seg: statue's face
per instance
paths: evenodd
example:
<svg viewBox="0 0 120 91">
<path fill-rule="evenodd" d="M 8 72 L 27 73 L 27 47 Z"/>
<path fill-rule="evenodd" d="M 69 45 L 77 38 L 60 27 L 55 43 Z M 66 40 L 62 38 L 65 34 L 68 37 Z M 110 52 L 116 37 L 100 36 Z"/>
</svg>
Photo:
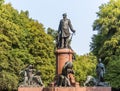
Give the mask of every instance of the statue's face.
<svg viewBox="0 0 120 91">
<path fill-rule="evenodd" d="M 29 65 L 29 68 L 33 68 L 33 65 Z"/>
<path fill-rule="evenodd" d="M 99 59 L 99 63 L 101 63 L 101 59 Z"/>
<path fill-rule="evenodd" d="M 67 14 L 63 14 L 63 18 L 66 18 L 67 16 Z"/>
<path fill-rule="evenodd" d="M 63 18 L 66 18 L 66 15 L 63 15 Z"/>
</svg>

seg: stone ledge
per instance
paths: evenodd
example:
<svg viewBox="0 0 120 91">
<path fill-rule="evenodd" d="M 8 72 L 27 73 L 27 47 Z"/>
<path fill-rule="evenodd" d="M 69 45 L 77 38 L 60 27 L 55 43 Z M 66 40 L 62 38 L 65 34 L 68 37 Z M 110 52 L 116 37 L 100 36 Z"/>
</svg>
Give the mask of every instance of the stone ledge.
<svg viewBox="0 0 120 91">
<path fill-rule="evenodd" d="M 30 87 L 18 87 L 18 91 L 43 91 L 43 87 L 34 87 L 30 86 L 32 87 L 28 86 Z"/>
<path fill-rule="evenodd" d="M 49 88 L 44 88 L 44 91 L 111 91 L 111 87 L 47 87 Z"/>
<path fill-rule="evenodd" d="M 18 91 L 111 91 L 111 87 L 20 87 L 19 86 Z"/>
<path fill-rule="evenodd" d="M 74 52 L 74 51 L 68 48 L 60 48 L 62 49 L 57 49 L 55 53 L 60 54 L 67 54 L 65 53 L 73 54 Z"/>
</svg>

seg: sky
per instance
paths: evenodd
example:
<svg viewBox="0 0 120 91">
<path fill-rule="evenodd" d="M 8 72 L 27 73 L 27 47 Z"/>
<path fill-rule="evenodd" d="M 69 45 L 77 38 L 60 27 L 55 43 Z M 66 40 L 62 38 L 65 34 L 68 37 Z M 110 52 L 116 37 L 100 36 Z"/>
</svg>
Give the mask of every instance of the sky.
<svg viewBox="0 0 120 91">
<path fill-rule="evenodd" d="M 79 55 L 83 55 L 89 53 L 90 51 L 90 42 L 92 42 L 91 37 L 92 39 L 93 34 L 94 34 L 98 33 L 92 29 L 93 22 L 98 18 L 96 12 L 100 11 L 99 10 L 99 7 L 100 5 L 108 2 L 110 0 L 5 0 L 5 3 L 11 3 L 13 7 L 19 11 L 23 10 L 24 11 L 28 10 L 29 12 L 29 17 L 34 19 L 37 20 L 44 25 L 45 29 L 46 29 L 49 27 L 57 31 L 60 20 L 61 18 L 62 20 L 62 15 L 63 13 L 67 13 L 67 17 L 70 19 L 73 26 L 74 30 L 76 30 L 76 32 L 72 39 L 71 46 L 74 51 Z"/>
</svg>

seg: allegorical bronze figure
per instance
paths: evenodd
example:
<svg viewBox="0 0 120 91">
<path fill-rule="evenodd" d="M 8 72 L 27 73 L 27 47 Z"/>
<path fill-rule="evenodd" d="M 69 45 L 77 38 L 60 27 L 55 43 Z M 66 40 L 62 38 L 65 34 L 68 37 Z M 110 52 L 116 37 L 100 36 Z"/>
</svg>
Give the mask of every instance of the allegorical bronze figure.
<svg viewBox="0 0 120 91">
<path fill-rule="evenodd" d="M 73 70 L 73 66 L 72 62 L 68 61 L 67 61 L 63 67 L 61 75 L 60 74 L 57 80 L 57 86 L 67 87 L 71 87 L 73 82 L 74 84 L 75 82 L 75 80 L 73 76 L 74 72 Z"/>
<path fill-rule="evenodd" d="M 104 64 L 101 62 L 101 58 L 100 60 L 99 58 L 98 63 L 96 67 L 96 71 L 98 80 L 98 82 L 104 82 L 104 78 L 105 70 Z"/>
<path fill-rule="evenodd" d="M 34 65 L 28 65 L 26 68 L 21 71 L 20 70 L 20 74 L 22 77 L 23 78 L 19 85 L 20 86 L 43 86 L 43 83 L 41 77 L 40 78 L 41 72 L 39 71 L 36 72 L 36 71 L 33 66 Z M 34 75 L 34 73 L 35 73 L 35 74 Z"/>
</svg>

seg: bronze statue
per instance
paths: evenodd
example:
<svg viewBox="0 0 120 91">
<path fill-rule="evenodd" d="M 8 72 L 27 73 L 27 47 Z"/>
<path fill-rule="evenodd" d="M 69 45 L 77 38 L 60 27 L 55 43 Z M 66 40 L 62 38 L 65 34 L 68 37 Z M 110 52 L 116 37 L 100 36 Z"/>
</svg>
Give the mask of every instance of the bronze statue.
<svg viewBox="0 0 120 91">
<path fill-rule="evenodd" d="M 97 78 L 95 78 L 92 76 L 87 76 L 87 78 L 84 84 L 84 86 L 101 86 L 106 87 L 111 85 L 109 83 L 104 81 L 105 68 L 103 63 L 102 63 L 100 58 L 99 57 L 98 63 L 96 67 L 96 70 Z"/>
<path fill-rule="evenodd" d="M 43 83 L 41 77 L 40 78 L 41 72 L 39 71 L 37 72 L 36 72 L 35 76 L 34 74 L 32 81 L 33 79 L 33 84 L 36 85 L 43 86 Z"/>
<path fill-rule="evenodd" d="M 68 48 L 69 44 L 69 40 L 70 41 L 69 39 L 70 35 L 69 27 L 70 29 L 74 34 L 75 32 L 75 31 L 72 26 L 70 19 L 67 19 L 67 15 L 65 12 L 63 15 L 63 19 L 60 20 L 58 31 L 58 35 L 57 44 L 57 48 Z"/>
<path fill-rule="evenodd" d="M 98 79 L 98 82 L 104 82 L 104 78 L 105 70 L 104 64 L 101 62 L 101 58 L 100 60 L 99 58 L 98 63 L 96 67 L 96 71 Z"/>
<path fill-rule="evenodd" d="M 19 72 L 21 73 L 18 73 L 22 76 L 22 80 L 20 84 L 21 85 L 27 86 L 28 84 L 28 78 L 26 70 L 25 69 Z"/>
<path fill-rule="evenodd" d="M 88 75 L 90 76 L 87 76 L 86 80 L 83 85 L 86 86 L 97 86 L 97 82 L 96 78 L 92 77 L 94 76 Z"/>
<path fill-rule="evenodd" d="M 32 79 L 34 74 L 33 74 L 35 70 L 34 68 L 33 70 L 33 65 L 29 65 L 25 70 L 26 70 L 28 78 L 28 85 L 32 85 Z"/>
<path fill-rule="evenodd" d="M 73 68 L 73 66 L 72 62 L 68 61 L 67 61 L 64 66 L 62 70 L 62 72 L 58 78 L 57 85 L 58 86 L 68 87 L 72 86 L 72 83 L 75 83 L 75 80 L 73 76 L 74 72 L 72 68 Z"/>
<path fill-rule="evenodd" d="M 22 77 L 23 78 L 21 84 L 20 82 L 19 86 L 43 86 L 43 83 L 41 79 L 40 74 L 41 74 L 40 71 L 37 71 L 36 73 L 36 71 L 33 66 L 34 65 L 28 65 L 24 70 L 20 71 L 20 74 Z"/>
<path fill-rule="evenodd" d="M 94 77 L 90 75 L 88 76 L 87 77 L 87 78 L 85 82 L 84 81 L 84 86 L 98 86 L 107 87 L 111 85 L 107 82 L 99 82 L 98 79 L 97 79 Z"/>
</svg>

